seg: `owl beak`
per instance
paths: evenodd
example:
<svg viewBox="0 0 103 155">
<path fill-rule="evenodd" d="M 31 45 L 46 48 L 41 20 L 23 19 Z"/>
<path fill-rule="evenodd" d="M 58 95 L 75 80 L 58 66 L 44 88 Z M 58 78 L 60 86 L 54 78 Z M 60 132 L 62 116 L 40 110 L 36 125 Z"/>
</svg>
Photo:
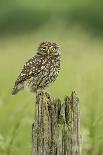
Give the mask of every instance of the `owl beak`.
<svg viewBox="0 0 103 155">
<path fill-rule="evenodd" d="M 48 56 L 50 54 L 50 50 L 48 48 L 47 54 L 48 52 Z"/>
</svg>

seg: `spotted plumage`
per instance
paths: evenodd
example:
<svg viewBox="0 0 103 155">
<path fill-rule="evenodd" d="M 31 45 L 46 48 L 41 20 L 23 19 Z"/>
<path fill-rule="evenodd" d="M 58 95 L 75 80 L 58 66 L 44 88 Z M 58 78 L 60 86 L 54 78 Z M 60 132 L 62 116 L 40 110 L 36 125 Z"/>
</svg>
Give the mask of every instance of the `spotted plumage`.
<svg viewBox="0 0 103 155">
<path fill-rule="evenodd" d="M 59 48 L 56 43 L 46 42 L 42 42 L 38 48 L 37 51 L 36 55 L 34 56 L 26 62 L 22 70 L 15 83 L 15 85 L 13 89 L 12 94 L 14 95 L 21 90 L 27 90 L 32 92 L 36 92 L 39 89 L 43 89 L 47 86 L 52 82 L 55 81 L 58 75 L 60 68 L 60 55 Z"/>
</svg>

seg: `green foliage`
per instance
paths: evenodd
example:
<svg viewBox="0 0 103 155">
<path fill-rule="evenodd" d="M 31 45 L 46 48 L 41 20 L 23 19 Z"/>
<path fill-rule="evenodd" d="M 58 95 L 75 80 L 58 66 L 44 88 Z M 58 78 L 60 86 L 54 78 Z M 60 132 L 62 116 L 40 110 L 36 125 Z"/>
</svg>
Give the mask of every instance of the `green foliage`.
<svg viewBox="0 0 103 155">
<path fill-rule="evenodd" d="M 68 24 L 79 23 L 84 27 L 82 28 L 90 29 L 90 31 L 95 32 L 99 32 L 99 33 L 103 32 L 103 19 L 102 21 L 103 13 L 103 4 L 102 0 L 76 0 L 69 1 L 67 0 L 42 0 L 42 2 L 39 0 L 23 1 L 25 0 L 14 0 L 16 1 L 10 0 L 11 1 L 0 0 L 0 34 L 4 34 L 9 33 L 9 34 L 14 33 L 36 30 L 45 24 L 49 21 L 54 20 L 54 22 L 58 20 L 58 19 L 65 23 L 68 27 Z"/>
</svg>

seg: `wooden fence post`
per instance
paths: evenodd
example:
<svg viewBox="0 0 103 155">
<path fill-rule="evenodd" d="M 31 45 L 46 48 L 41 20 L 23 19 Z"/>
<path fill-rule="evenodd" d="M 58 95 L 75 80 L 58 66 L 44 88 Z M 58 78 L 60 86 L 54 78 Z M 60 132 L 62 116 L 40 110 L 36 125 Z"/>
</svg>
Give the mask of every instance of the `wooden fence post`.
<svg viewBox="0 0 103 155">
<path fill-rule="evenodd" d="M 34 122 L 32 126 L 32 155 L 80 155 L 80 112 L 79 114 L 80 109 L 79 100 L 75 93 L 76 92 L 72 92 L 71 96 L 66 96 L 62 105 L 61 101 L 59 99 L 51 100 L 51 99 L 48 93 L 40 92 L 36 97 L 35 111 L 35 115 Z"/>
</svg>

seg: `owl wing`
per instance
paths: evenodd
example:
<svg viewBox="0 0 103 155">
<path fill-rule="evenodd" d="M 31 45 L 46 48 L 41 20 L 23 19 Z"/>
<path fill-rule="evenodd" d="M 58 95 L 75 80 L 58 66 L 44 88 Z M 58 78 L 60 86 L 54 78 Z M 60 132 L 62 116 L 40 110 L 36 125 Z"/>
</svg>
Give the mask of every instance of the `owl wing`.
<svg viewBox="0 0 103 155">
<path fill-rule="evenodd" d="M 33 57 L 26 62 L 22 70 L 15 83 L 15 87 L 16 86 L 20 83 L 24 82 L 26 80 L 32 77 L 34 77 L 40 73 L 41 72 L 41 68 L 43 59 L 36 55 L 36 56 Z"/>
</svg>

